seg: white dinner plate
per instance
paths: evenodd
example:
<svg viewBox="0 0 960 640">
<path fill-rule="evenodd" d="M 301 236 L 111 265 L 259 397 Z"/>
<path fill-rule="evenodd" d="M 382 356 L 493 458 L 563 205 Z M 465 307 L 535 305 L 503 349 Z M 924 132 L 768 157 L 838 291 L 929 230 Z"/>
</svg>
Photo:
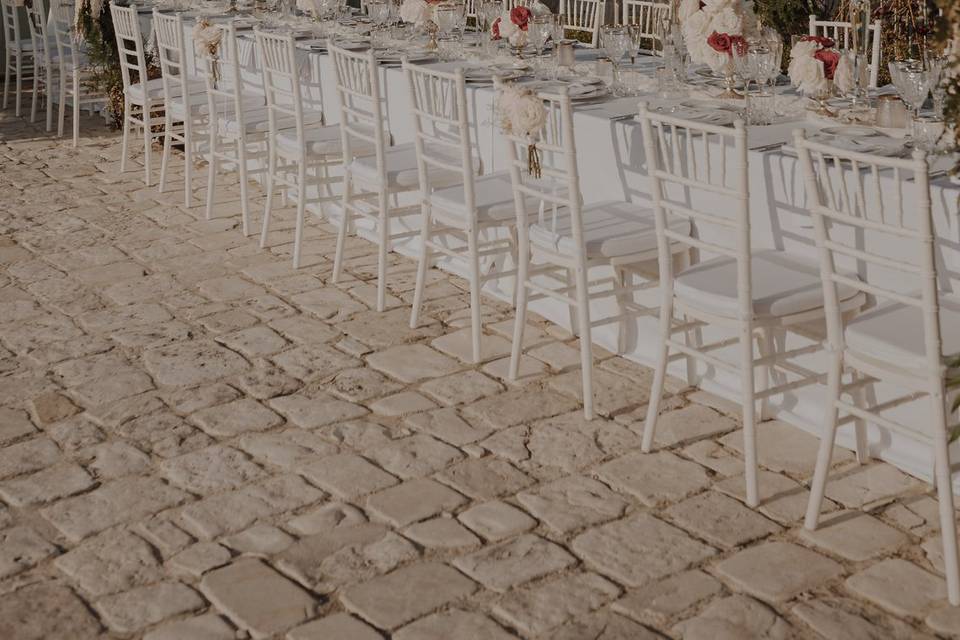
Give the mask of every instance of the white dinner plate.
<svg viewBox="0 0 960 640">
<path fill-rule="evenodd" d="M 832 126 L 821 129 L 821 132 L 828 135 L 852 138 L 880 136 L 881 132 L 869 127 L 857 126 Z"/>
</svg>

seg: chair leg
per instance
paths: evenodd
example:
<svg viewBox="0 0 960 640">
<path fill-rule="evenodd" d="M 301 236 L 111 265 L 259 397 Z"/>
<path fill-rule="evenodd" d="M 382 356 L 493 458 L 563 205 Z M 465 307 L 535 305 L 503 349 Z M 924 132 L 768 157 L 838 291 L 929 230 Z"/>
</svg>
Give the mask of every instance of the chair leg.
<svg viewBox="0 0 960 640">
<path fill-rule="evenodd" d="M 760 358 L 764 358 L 772 355 L 775 349 L 775 345 L 771 329 L 764 327 L 758 330 L 757 339 L 758 353 Z M 757 366 L 757 376 L 755 381 L 756 391 L 764 391 L 774 386 L 774 368 L 772 364 Z M 760 400 L 757 415 L 760 421 L 766 420 L 771 412 L 769 399 L 769 395 Z"/>
<path fill-rule="evenodd" d="M 380 213 L 379 230 L 378 265 L 377 300 L 377 312 L 385 311 L 387 257 L 390 250 L 390 242 L 388 208 L 388 198 L 387 193 L 384 189 L 380 189 L 378 196 L 378 201 Z"/>
<path fill-rule="evenodd" d="M 20 118 L 21 114 L 21 105 L 22 83 L 22 54 L 16 54 L 15 66 L 16 70 L 15 105 L 15 115 Z"/>
<path fill-rule="evenodd" d="M 59 96 L 58 113 L 58 122 L 57 133 L 58 137 L 62 137 L 64 130 L 66 103 L 66 95 L 67 91 L 66 86 L 66 78 L 65 74 L 61 73 L 58 79 L 58 92 Z M 126 110 L 125 108 L 124 119 L 124 130 L 125 132 Z M 120 161 L 123 165 L 123 160 Z"/>
<path fill-rule="evenodd" d="M 511 381 L 518 378 L 523 339 L 526 322 L 528 299 L 527 281 L 530 264 L 530 251 L 529 244 L 525 231 L 518 231 L 519 240 L 517 248 L 517 270 L 515 292 L 515 321 L 508 376 Z"/>
<path fill-rule="evenodd" d="M 511 256 L 515 270 L 519 262 L 519 253 L 518 249 L 519 245 L 518 233 L 516 227 L 510 227 Z M 519 275 L 514 275 L 513 289 L 511 302 L 515 309 L 517 305 L 517 296 L 520 285 Z"/>
<path fill-rule="evenodd" d="M 260 248 L 262 249 L 266 247 L 275 186 L 274 184 L 276 167 L 276 157 L 272 140 L 268 145 L 268 163 L 265 205 L 260 238 Z"/>
<path fill-rule="evenodd" d="M 127 98 L 125 98 L 124 105 L 123 125 L 121 152 L 120 169 L 121 173 L 126 171 L 126 167 L 129 145 L 129 139 L 131 112 L 132 106 Z M 61 114 L 63 113 L 63 105 L 61 105 Z M 64 117 L 61 115 L 61 122 Z"/>
<path fill-rule="evenodd" d="M 934 437 L 936 490 L 937 489 L 944 563 L 947 582 L 948 598 L 951 605 L 960 605 L 960 565 L 958 565 L 958 548 L 956 518 L 954 507 L 952 484 L 952 475 L 950 466 L 948 421 L 944 403 L 943 387 L 941 385 L 939 394 L 931 394 L 932 414 L 934 418 L 932 426 L 937 430 Z"/>
<path fill-rule="evenodd" d="M 161 193 L 165 192 L 167 171 L 170 156 L 172 149 L 172 138 L 171 133 L 172 123 L 170 118 L 167 114 L 165 109 L 164 122 L 164 135 L 161 165 L 158 187 L 158 191 Z"/>
<path fill-rule="evenodd" d="M 659 340 L 653 380 L 650 391 L 642 441 L 642 451 L 647 454 L 652 449 L 662 396 L 665 384 L 666 370 L 669 359 L 669 341 L 671 334 L 673 310 L 672 301 L 672 292 L 665 296 L 660 307 Z M 661 282 L 661 287 L 668 286 Z"/>
<path fill-rule="evenodd" d="M 344 177 L 344 183 L 342 201 L 342 216 L 340 228 L 338 230 L 332 278 L 334 284 L 338 283 L 341 275 L 343 258 L 343 254 L 345 250 L 345 242 L 351 220 L 351 215 L 349 207 L 352 197 L 352 192 L 353 188 L 352 181 L 349 171 L 345 170 Z"/>
<path fill-rule="evenodd" d="M 808 530 L 815 530 L 818 524 L 826 485 L 831 464 L 836 435 L 838 416 L 837 402 L 840 397 L 843 361 L 842 352 L 829 353 L 830 359 L 827 380 L 823 426 L 814 475 L 810 487 L 810 492 L 804 525 Z"/>
<path fill-rule="evenodd" d="M 145 106 L 142 112 L 142 116 L 144 131 L 144 142 L 145 154 L 144 158 L 145 184 L 150 187 L 151 181 L 151 157 L 152 137 L 153 139 L 150 108 Z"/>
<path fill-rule="evenodd" d="M 192 197 L 193 187 L 192 183 L 193 175 L 193 149 L 192 128 L 190 120 L 191 114 L 187 113 L 183 125 L 184 131 L 184 208 L 189 209 L 192 205 Z"/>
<path fill-rule="evenodd" d="M 580 266 L 575 270 L 577 307 L 577 320 L 579 328 L 582 376 L 584 417 L 588 420 L 594 419 L 594 401 L 592 387 L 593 362 L 592 355 L 592 335 L 590 323 L 587 272 L 586 267 Z"/>
<path fill-rule="evenodd" d="M 428 202 L 421 202 L 420 251 L 410 321 L 410 329 L 416 329 L 419 324 L 419 316 L 425 284 L 427 270 L 430 266 L 431 252 L 429 245 L 431 230 L 431 210 Z"/>
<path fill-rule="evenodd" d="M 756 428 L 754 358 L 752 328 L 749 322 L 743 322 L 740 331 L 741 363 L 741 398 L 743 417 L 743 445 L 745 470 L 747 506 L 756 507 L 759 503 L 757 451 L 756 440 Z"/>
<path fill-rule="evenodd" d="M 854 422 L 855 438 L 855 447 L 857 462 L 862 465 L 867 463 L 870 459 L 870 455 L 866 421 L 858 417 Z M 858 408 L 863 408 L 867 406 L 866 391 L 866 387 L 861 385 L 856 385 L 852 391 L 852 395 L 854 403 Z M 858 373 L 853 377 L 853 382 L 859 382 L 860 374 Z"/>
<path fill-rule="evenodd" d="M 207 168 L 208 172 L 207 189 L 205 208 L 205 219 L 209 221 L 212 217 L 212 213 L 215 196 L 216 177 L 218 170 L 218 154 L 216 142 L 216 135 L 214 127 L 211 125 L 209 139 L 210 153 L 210 157 Z"/>
<path fill-rule="evenodd" d="M 32 75 L 31 100 L 31 105 L 30 122 L 33 123 L 36 121 L 36 117 L 39 95 L 38 71 L 35 58 L 34 63 L 34 67 Z"/>
<path fill-rule="evenodd" d="M 482 324 L 480 290 L 481 286 L 478 238 L 478 231 L 474 223 L 467 231 L 468 238 L 469 268 L 471 319 L 471 331 L 472 359 L 474 364 L 481 362 L 481 340 Z"/>
<path fill-rule="evenodd" d="M 306 158 L 302 158 L 298 164 L 297 185 L 297 207 L 293 259 L 293 269 L 299 269 L 301 261 L 302 245 L 306 200 L 307 200 L 306 189 Z"/>
<path fill-rule="evenodd" d="M 53 121 L 52 78 L 52 72 L 50 68 L 46 69 L 45 92 L 45 113 L 46 119 L 45 124 L 46 128 L 46 132 L 50 133 L 52 130 Z"/>
<path fill-rule="evenodd" d="M 576 310 L 571 306 L 568 305 L 568 310 L 570 327 L 570 331 L 573 336 L 580 336 L 580 327 L 578 326 Z M 566 275 L 565 286 L 569 288 L 573 286 L 575 280 L 573 271 L 570 269 L 566 269 Z"/>
<path fill-rule="evenodd" d="M 79 137 L 80 99 L 80 82 L 78 72 L 74 70 L 73 87 L 73 119 L 72 123 L 73 131 L 73 146 L 75 149 L 78 145 Z"/>
<path fill-rule="evenodd" d="M 617 345 L 617 354 L 621 355 L 626 352 L 628 324 L 626 320 L 627 316 L 627 305 L 626 293 L 621 291 L 616 297 L 618 312 L 622 319 L 618 322 Z M 614 268 L 616 286 L 621 289 L 627 288 L 627 272 L 623 269 Z"/>
<path fill-rule="evenodd" d="M 11 54 L 10 50 L 6 48 L 4 59 L 4 84 L 2 108 L 6 109 L 8 105 L 10 80 L 11 62 L 10 58 Z"/>
<path fill-rule="evenodd" d="M 237 153 L 240 185 L 242 229 L 244 236 L 250 236 L 250 223 L 248 195 L 248 175 L 246 142 L 241 139 L 236 142 L 238 149 Z"/>
</svg>

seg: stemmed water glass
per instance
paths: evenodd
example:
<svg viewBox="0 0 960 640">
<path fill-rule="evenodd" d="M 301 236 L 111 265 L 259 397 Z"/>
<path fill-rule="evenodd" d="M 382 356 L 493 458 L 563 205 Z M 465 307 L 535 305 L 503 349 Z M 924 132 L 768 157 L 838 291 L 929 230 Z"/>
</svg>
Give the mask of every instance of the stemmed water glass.
<svg viewBox="0 0 960 640">
<path fill-rule="evenodd" d="M 891 61 L 888 66 L 893 82 L 897 89 L 901 98 L 914 112 L 914 119 L 919 118 L 921 109 L 931 88 L 931 73 L 927 70 L 917 61 L 909 60 L 905 61 Z"/>
<path fill-rule="evenodd" d="M 493 48 L 495 45 L 490 34 L 490 30 L 495 20 L 502 14 L 503 6 L 501 0 L 484 0 L 480 6 L 478 17 L 482 22 L 482 27 L 487 36 L 481 38 L 481 42 L 483 42 L 484 46 Z"/>
<path fill-rule="evenodd" d="M 616 95 L 620 95 L 623 91 L 623 87 L 619 79 L 620 73 L 620 60 L 630 49 L 632 42 L 629 31 L 626 27 L 618 25 L 605 25 L 601 27 L 600 40 L 601 47 L 611 61 L 613 68 L 613 81 L 611 87 L 612 92 Z"/>
<path fill-rule="evenodd" d="M 440 34 L 446 36 L 452 35 L 456 29 L 457 20 L 456 19 L 456 6 L 452 3 L 444 3 L 436 6 L 434 10 L 434 19 Z"/>
<path fill-rule="evenodd" d="M 536 61 L 535 65 L 538 69 L 542 69 L 542 58 L 545 45 L 552 35 L 552 26 L 553 20 L 551 15 L 540 15 L 531 17 L 528 26 L 528 36 L 536 51 Z"/>
</svg>

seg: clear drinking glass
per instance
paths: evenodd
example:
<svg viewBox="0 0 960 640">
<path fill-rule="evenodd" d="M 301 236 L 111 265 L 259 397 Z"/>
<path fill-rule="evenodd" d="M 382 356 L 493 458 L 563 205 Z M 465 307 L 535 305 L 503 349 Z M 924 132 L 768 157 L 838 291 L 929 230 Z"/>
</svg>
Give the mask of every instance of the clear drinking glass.
<svg viewBox="0 0 960 640">
<path fill-rule="evenodd" d="M 383 27 L 389 19 L 390 11 L 390 3 L 386 0 L 367 0 L 366 6 L 369 17 L 377 27 Z"/>
<path fill-rule="evenodd" d="M 613 78 L 611 88 L 614 94 L 619 95 L 622 91 L 622 87 L 619 81 L 619 67 L 621 59 L 630 49 L 632 43 L 629 31 L 626 27 L 618 25 L 605 25 L 601 27 L 600 38 L 600 43 L 602 48 L 613 65 Z"/>
<path fill-rule="evenodd" d="M 535 65 L 538 69 L 542 69 L 542 59 L 544 47 L 552 34 L 552 16 L 546 15 L 532 17 L 528 25 L 528 36 L 531 43 L 536 48 L 536 60 Z"/>
<path fill-rule="evenodd" d="M 931 88 L 931 74 L 916 61 L 895 61 L 890 63 L 891 77 L 902 99 L 913 111 L 913 117 L 917 118 Z"/>
<path fill-rule="evenodd" d="M 936 116 L 925 116 L 921 117 L 915 117 L 912 122 L 911 130 L 913 143 L 916 147 L 928 153 L 932 153 L 936 152 L 941 139 L 945 133 L 946 127 L 944 119 Z"/>
<path fill-rule="evenodd" d="M 454 4 L 450 3 L 438 4 L 434 9 L 434 20 L 441 35 L 450 35 L 454 33 L 456 29 L 456 8 Z"/>
</svg>

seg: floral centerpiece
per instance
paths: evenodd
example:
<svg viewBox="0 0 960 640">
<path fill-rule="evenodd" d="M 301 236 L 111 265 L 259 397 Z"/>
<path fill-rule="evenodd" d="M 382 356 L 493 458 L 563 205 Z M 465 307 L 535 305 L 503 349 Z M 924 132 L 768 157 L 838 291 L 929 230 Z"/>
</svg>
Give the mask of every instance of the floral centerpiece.
<svg viewBox="0 0 960 640">
<path fill-rule="evenodd" d="M 542 100 L 531 89 L 510 85 L 504 85 L 497 96 L 496 111 L 499 117 L 501 131 L 506 134 L 525 138 L 527 142 L 528 171 L 535 178 L 541 178 L 540 158 L 536 145 L 536 137 L 543 128 L 547 120 L 547 111 Z"/>
<path fill-rule="evenodd" d="M 506 39 L 513 47 L 518 49 L 523 47 L 527 44 L 529 23 L 534 16 L 551 14 L 550 8 L 538 1 L 528 6 L 517 6 L 495 19 L 491 25 L 490 34 L 493 40 Z"/>
<path fill-rule="evenodd" d="M 732 53 L 735 46 L 739 46 L 742 41 L 759 36 L 758 24 L 752 0 L 681 0 L 678 11 L 684 40 L 692 62 L 708 65 L 715 72 L 729 77 L 733 71 Z"/>
<path fill-rule="evenodd" d="M 222 38 L 222 32 L 220 28 L 211 24 L 209 20 L 205 18 L 200 18 L 196 22 L 192 32 L 192 38 L 198 51 L 203 55 L 210 59 L 214 83 L 219 81 L 219 76 L 218 53 Z"/>
<path fill-rule="evenodd" d="M 834 87 L 844 94 L 848 93 L 855 85 L 855 69 L 849 56 L 843 55 L 834 48 L 835 42 L 828 37 L 807 35 L 802 37 L 792 49 L 788 72 L 792 84 L 798 88 L 805 95 L 816 98 L 820 101 L 819 115 L 834 115 L 825 105 L 825 100 L 832 94 Z"/>
</svg>

